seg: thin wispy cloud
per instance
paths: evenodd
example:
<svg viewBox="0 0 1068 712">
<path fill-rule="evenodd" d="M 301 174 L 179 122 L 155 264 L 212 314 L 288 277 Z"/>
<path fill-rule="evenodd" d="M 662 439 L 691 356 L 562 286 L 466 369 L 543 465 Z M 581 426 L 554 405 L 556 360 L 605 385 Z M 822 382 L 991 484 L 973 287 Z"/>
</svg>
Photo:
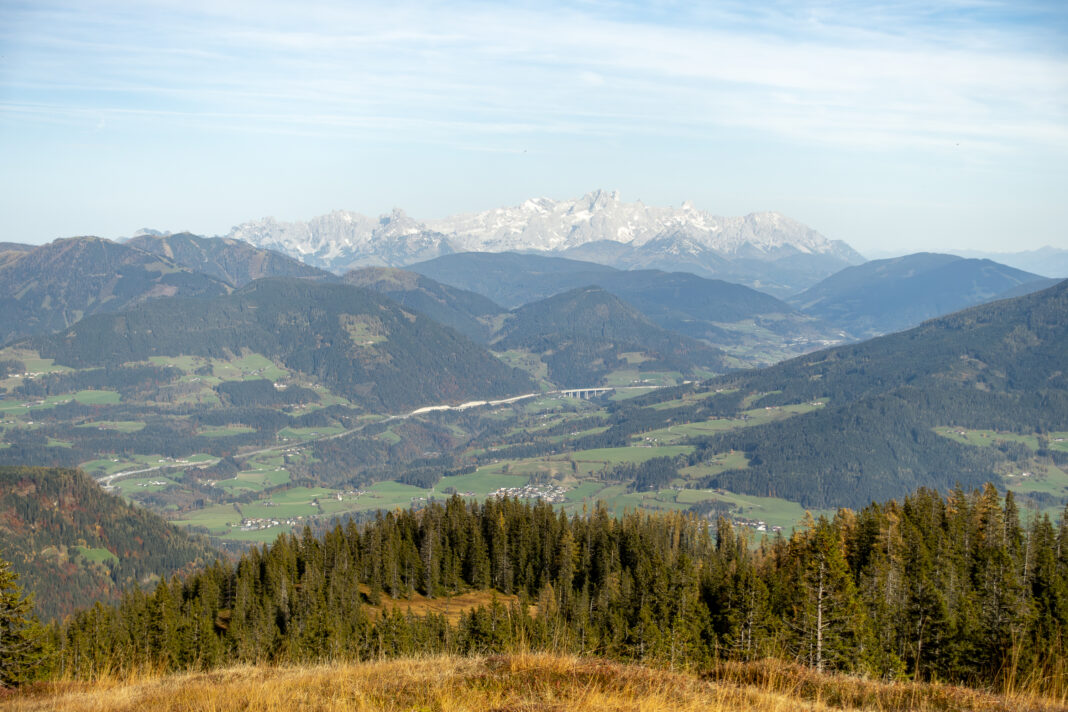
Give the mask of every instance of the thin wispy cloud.
<svg viewBox="0 0 1068 712">
<path fill-rule="evenodd" d="M 1054 6 L 987 2 L 925 3 L 739 3 L 601 2 L 528 4 L 403 2 L 387 7 L 365 3 L 324 2 L 312 4 L 241 2 L 194 5 L 182 2 L 45 2 L 0 6 L 0 125 L 10 137 L 26 123 L 79 126 L 88 121 L 100 131 L 163 130 L 321 136 L 512 152 L 531 136 L 567 141 L 590 137 L 680 137 L 761 135 L 773 141 L 884 153 L 897 150 L 953 151 L 964 142 L 977 162 L 1018 150 L 1068 153 L 1068 52 L 1063 41 L 1065 13 Z"/>
<path fill-rule="evenodd" d="M 43 104 L 108 112 L 162 97 L 174 100 L 178 111 L 218 117 L 211 107 L 224 103 L 232 120 L 262 121 L 291 114 L 280 107 L 297 101 L 310 116 L 377 108 L 385 118 L 412 111 L 468 116 L 477 124 L 498 114 L 521 113 L 527 119 L 564 114 L 611 121 L 620 116 L 640 118 L 660 129 L 676 122 L 733 125 L 754 119 L 767 130 L 828 141 L 876 132 L 887 142 L 978 136 L 1010 142 L 1037 138 L 1068 145 L 1068 59 L 1019 51 L 1008 29 L 993 48 L 974 50 L 969 36 L 934 47 L 925 39 L 909 40 L 899 19 L 880 35 L 874 26 L 860 30 L 823 12 L 815 39 L 806 31 L 816 20 L 796 27 L 780 26 L 778 35 L 739 32 L 740 16 L 724 30 L 712 24 L 688 28 L 615 20 L 601 13 L 551 8 L 533 11 L 491 5 L 380 9 L 324 5 L 321 21 L 287 12 L 271 27 L 261 12 L 250 27 L 239 13 L 222 18 L 191 13 L 176 5 L 146 5 L 142 14 L 100 12 L 90 21 L 82 5 L 39 9 L 40 21 L 4 42 L 13 45 L 24 75 L 5 78 L 5 97 L 15 90 L 38 95 Z M 730 113 L 700 112 L 707 105 L 731 108 Z M 100 35 L 86 37 L 86 22 Z M 756 27 L 771 26 L 769 17 Z"/>
</svg>

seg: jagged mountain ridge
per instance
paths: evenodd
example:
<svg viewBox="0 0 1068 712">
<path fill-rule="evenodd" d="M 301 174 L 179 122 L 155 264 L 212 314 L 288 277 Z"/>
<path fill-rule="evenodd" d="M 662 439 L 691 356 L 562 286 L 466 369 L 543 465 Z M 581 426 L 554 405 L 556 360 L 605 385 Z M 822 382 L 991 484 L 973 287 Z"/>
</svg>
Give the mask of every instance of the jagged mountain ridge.
<svg viewBox="0 0 1068 712">
<path fill-rule="evenodd" d="M 833 241 L 797 221 L 775 212 L 752 213 L 742 217 L 722 217 L 696 208 L 689 202 L 677 208 L 622 202 L 617 192 L 598 191 L 573 200 L 531 199 L 520 205 L 420 222 L 397 210 L 376 220 L 353 212 L 338 211 L 303 222 L 287 223 L 268 218 L 235 226 L 228 236 L 282 252 L 319 267 L 341 272 L 357 266 L 401 266 L 455 252 L 529 251 L 556 254 L 583 251 L 572 255 L 619 267 L 664 267 L 748 281 L 764 279 L 766 287 L 786 291 L 811 284 L 845 266 L 864 262 L 863 257 L 842 241 Z M 777 266 L 761 276 L 749 264 L 736 275 L 733 263 L 754 263 Z M 807 264 L 799 276 L 795 268 L 781 269 L 796 258 Z M 784 280 L 778 272 L 793 275 Z"/>
<path fill-rule="evenodd" d="M 437 234 L 409 217 L 401 209 L 395 209 L 391 214 L 375 219 L 350 211 L 338 210 L 305 222 L 281 222 L 272 217 L 244 223 L 233 228 L 227 237 L 244 241 L 256 246 L 281 252 L 311 265 L 340 273 L 359 266 L 399 266 L 457 251 L 444 235 Z"/>
</svg>

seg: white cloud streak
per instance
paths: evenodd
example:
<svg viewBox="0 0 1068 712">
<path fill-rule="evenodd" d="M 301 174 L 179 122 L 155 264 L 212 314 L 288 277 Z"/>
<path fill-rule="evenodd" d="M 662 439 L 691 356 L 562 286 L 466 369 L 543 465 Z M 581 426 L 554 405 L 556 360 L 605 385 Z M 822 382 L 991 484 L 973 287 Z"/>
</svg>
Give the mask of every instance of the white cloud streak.
<svg viewBox="0 0 1068 712">
<path fill-rule="evenodd" d="M 907 25 L 919 10 L 906 6 L 868 6 L 876 24 L 857 26 L 857 17 L 814 5 L 805 18 L 773 11 L 757 17 L 729 6 L 691 26 L 631 17 L 611 5 L 530 10 L 493 4 L 435 5 L 404 4 L 396 8 L 326 3 L 307 9 L 285 4 L 235 3 L 216 6 L 155 2 L 137 6 L 108 3 L 25 6 L 0 39 L 13 55 L 0 75 L 0 112 L 18 116 L 17 105 L 35 104 L 39 113 L 88 111 L 114 118 L 182 116 L 206 127 L 288 131 L 369 128 L 384 132 L 430 131 L 430 136 L 461 132 L 580 134 L 592 132 L 654 134 L 715 128 L 747 128 L 787 139 L 880 148 L 952 144 L 964 139 L 993 150 L 1023 143 L 1068 149 L 1068 61 L 1063 53 L 1025 51 L 1011 29 L 955 27 L 932 39 L 937 28 Z"/>
</svg>

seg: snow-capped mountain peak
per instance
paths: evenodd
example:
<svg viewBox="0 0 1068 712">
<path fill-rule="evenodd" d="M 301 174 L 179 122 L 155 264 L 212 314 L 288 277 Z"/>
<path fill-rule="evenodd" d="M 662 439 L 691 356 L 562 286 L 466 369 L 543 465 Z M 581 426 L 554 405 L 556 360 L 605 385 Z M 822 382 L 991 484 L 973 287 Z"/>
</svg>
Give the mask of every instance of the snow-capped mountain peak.
<svg viewBox="0 0 1068 712">
<path fill-rule="evenodd" d="M 233 227 L 229 236 L 290 254 L 318 266 L 339 270 L 363 264 L 402 265 L 455 251 L 532 251 L 562 253 L 609 241 L 639 252 L 649 243 L 651 252 L 681 259 L 685 255 L 718 265 L 733 259 L 776 260 L 788 255 L 824 255 L 840 266 L 863 261 L 862 257 L 842 242 L 832 241 L 807 226 L 776 212 L 752 213 L 742 217 L 724 217 L 699 209 L 689 200 L 677 208 L 622 201 L 618 191 L 596 190 L 574 199 L 531 198 L 517 205 L 422 222 L 414 219 L 399 208 L 376 219 L 341 210 L 305 222 L 283 223 L 270 217 Z"/>
</svg>

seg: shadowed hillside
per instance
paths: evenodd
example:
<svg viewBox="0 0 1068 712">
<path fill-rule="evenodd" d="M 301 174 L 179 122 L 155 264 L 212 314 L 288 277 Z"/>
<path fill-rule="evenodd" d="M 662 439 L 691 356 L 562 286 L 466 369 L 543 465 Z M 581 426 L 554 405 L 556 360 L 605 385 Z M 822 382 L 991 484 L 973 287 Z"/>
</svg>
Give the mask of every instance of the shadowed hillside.
<svg viewBox="0 0 1068 712">
<path fill-rule="evenodd" d="M 530 391 L 531 384 L 524 374 L 507 366 L 467 338 L 370 291 L 351 286 L 292 279 L 260 279 L 229 296 L 195 302 L 180 299 L 158 300 L 121 314 L 101 315 L 82 321 L 63 334 L 32 340 L 33 348 L 61 364 L 83 367 L 145 360 L 152 356 L 192 355 L 221 358 L 252 351 L 277 360 L 289 368 L 315 376 L 336 392 L 369 408 L 396 409 L 477 397 L 508 396 Z"/>
<path fill-rule="evenodd" d="M 736 388 L 753 395 L 752 406 L 770 407 L 815 401 L 826 402 L 826 407 L 793 419 L 708 438 L 697 460 L 730 450 L 745 452 L 749 467 L 712 476 L 703 484 L 738 491 L 788 497 L 808 506 L 856 506 L 926 485 L 945 491 L 958 482 L 969 488 L 988 480 L 1000 483 L 1007 450 L 966 446 L 936 434 L 934 427 L 983 428 L 1012 433 L 1044 433 L 1068 429 L 1068 280 L 1041 292 L 980 306 L 927 322 L 917 328 L 860 343 L 810 354 L 764 369 L 724 377 L 713 382 L 712 388 Z"/>
<path fill-rule="evenodd" d="M 661 329 L 637 310 L 598 287 L 583 287 L 520 307 L 509 316 L 493 345 L 497 350 L 524 350 L 538 355 L 547 364 L 549 380 L 566 387 L 579 387 L 600 384 L 607 374 L 633 361 L 639 369 L 677 371 L 690 376 L 699 368 L 722 372 L 727 370 L 726 354 L 702 342 Z"/>
<path fill-rule="evenodd" d="M 414 309 L 440 323 L 455 329 L 469 338 L 481 343 L 487 342 L 493 332 L 499 316 L 505 313 L 504 309 L 480 294 L 446 285 L 417 273 L 393 268 L 370 267 L 348 272 L 343 278 L 346 283 L 370 289 L 390 298 L 406 308 Z"/>
<path fill-rule="evenodd" d="M 35 248 L 0 266 L 0 344 L 28 335 L 60 331 L 91 314 L 119 311 L 153 298 L 173 296 L 216 296 L 228 293 L 229 287 L 216 279 L 193 271 L 163 257 L 100 238 L 81 237 L 59 240 Z"/>
<path fill-rule="evenodd" d="M 23 586 L 36 594 L 37 610 L 44 619 L 64 616 L 95 601 L 115 602 L 124 590 L 151 583 L 179 571 L 188 571 L 214 560 L 216 553 L 151 512 L 132 506 L 119 497 L 108 494 L 80 471 L 26 467 L 0 467 L 0 556 L 12 562 Z"/>
<path fill-rule="evenodd" d="M 789 300 L 800 310 L 841 327 L 856 337 L 863 338 L 906 329 L 924 321 L 998 298 L 1025 294 L 1054 285 L 1055 280 L 1042 280 L 1039 276 L 987 260 L 965 259 L 953 255 L 929 253 L 918 253 L 897 258 L 874 261 L 844 269 Z"/>
</svg>

